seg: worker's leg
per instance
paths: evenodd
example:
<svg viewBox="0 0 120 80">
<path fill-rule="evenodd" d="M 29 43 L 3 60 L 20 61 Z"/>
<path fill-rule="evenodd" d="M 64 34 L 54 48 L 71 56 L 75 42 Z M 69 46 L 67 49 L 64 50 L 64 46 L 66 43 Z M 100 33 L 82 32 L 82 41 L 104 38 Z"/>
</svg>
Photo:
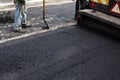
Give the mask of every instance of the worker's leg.
<svg viewBox="0 0 120 80">
<path fill-rule="evenodd" d="M 17 0 L 14 1 L 14 2 L 16 10 L 15 11 L 14 26 L 14 30 L 18 30 L 21 29 L 21 17 L 22 19 L 21 12 L 21 3 Z"/>
<path fill-rule="evenodd" d="M 22 17 L 22 21 L 21 25 L 22 23 L 22 28 L 32 27 L 31 26 L 31 25 L 29 21 L 27 21 L 27 11 L 26 0 L 24 0 L 22 3 L 22 7 L 21 11 Z"/>
<path fill-rule="evenodd" d="M 77 18 L 78 12 L 81 8 L 81 4 L 80 0 L 76 0 L 75 9 L 75 18 Z"/>
<path fill-rule="evenodd" d="M 28 23 L 27 22 L 27 11 L 26 0 L 22 2 L 22 7 L 21 11 L 22 17 L 22 24 Z"/>
</svg>

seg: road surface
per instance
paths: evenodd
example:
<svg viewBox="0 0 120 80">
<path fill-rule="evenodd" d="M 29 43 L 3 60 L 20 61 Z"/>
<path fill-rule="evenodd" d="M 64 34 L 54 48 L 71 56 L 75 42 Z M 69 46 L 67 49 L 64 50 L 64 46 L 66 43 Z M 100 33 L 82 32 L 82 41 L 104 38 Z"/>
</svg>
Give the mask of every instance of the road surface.
<svg viewBox="0 0 120 80">
<path fill-rule="evenodd" d="M 67 26 L 63 28 L 52 31 L 50 31 L 32 36 L 25 38 L 20 39 L 1 44 L 0 45 L 0 80 L 120 80 L 120 41 L 114 38 L 107 34 L 93 30 L 89 28 L 86 28 L 82 26 L 77 27 L 79 26 L 73 25 L 75 26 Z"/>
</svg>

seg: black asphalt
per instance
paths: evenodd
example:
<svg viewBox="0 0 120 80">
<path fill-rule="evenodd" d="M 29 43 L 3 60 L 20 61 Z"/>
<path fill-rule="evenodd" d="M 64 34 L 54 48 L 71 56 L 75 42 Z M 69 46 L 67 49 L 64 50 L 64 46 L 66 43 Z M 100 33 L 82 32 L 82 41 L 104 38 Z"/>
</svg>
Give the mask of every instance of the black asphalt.
<svg viewBox="0 0 120 80">
<path fill-rule="evenodd" d="M 100 32 L 87 28 L 75 26 L 69 26 L 71 27 L 62 28 L 58 30 L 48 32 L 40 34 L 18 40 L 11 41 L 3 44 L 0 44 L 0 80 L 120 80 L 120 41 L 115 38 L 111 37 L 112 36 L 101 32 Z"/>
</svg>

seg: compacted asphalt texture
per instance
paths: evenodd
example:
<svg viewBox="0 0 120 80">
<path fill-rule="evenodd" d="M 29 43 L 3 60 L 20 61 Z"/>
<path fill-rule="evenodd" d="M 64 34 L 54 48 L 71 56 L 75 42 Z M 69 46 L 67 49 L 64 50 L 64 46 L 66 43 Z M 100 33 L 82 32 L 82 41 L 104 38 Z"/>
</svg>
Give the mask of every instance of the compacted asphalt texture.
<svg viewBox="0 0 120 80">
<path fill-rule="evenodd" d="M 25 38 L 19 39 L 20 40 L 15 40 L 1 44 L 0 45 L 0 80 L 120 80 L 120 41 L 115 38 L 111 37 L 111 35 L 87 28 L 80 26 L 72 25 L 74 26 L 68 26 L 53 31 L 49 31 L 44 33 L 36 34 L 36 35 Z"/>
<path fill-rule="evenodd" d="M 0 80 L 120 80 L 120 40 L 108 33 L 94 29 L 79 25 L 79 26 L 75 25 L 76 21 L 74 20 L 75 2 L 60 3 L 55 0 L 51 0 L 51 1 L 55 1 L 55 4 L 52 4 L 46 5 L 46 15 L 45 17 L 47 22 L 50 27 L 50 30 L 42 30 L 42 27 L 46 26 L 43 21 L 42 18 L 42 4 L 38 5 L 35 6 L 35 5 L 28 8 L 28 19 L 31 23 L 33 27 L 27 28 L 26 27 L 27 33 L 22 34 L 20 33 L 16 33 L 12 32 L 13 24 L 11 17 L 10 19 L 6 18 L 7 20 L 0 22 Z M 10 16 L 14 16 L 14 9 L 13 9 L 9 12 L 4 12 L 10 14 Z M 29 35 L 25 37 L 24 35 Z M 3 12 L 2 16 L 5 13 Z M 59 0 L 62 1 L 64 0 Z"/>
</svg>

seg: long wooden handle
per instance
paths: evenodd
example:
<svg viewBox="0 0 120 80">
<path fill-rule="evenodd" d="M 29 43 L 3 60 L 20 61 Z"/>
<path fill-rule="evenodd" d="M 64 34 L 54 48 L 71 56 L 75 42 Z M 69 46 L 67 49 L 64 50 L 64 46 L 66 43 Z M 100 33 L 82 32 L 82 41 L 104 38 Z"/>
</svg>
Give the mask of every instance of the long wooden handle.
<svg viewBox="0 0 120 80">
<path fill-rule="evenodd" d="M 45 18 L 45 0 L 43 0 L 43 21 Z"/>
</svg>

